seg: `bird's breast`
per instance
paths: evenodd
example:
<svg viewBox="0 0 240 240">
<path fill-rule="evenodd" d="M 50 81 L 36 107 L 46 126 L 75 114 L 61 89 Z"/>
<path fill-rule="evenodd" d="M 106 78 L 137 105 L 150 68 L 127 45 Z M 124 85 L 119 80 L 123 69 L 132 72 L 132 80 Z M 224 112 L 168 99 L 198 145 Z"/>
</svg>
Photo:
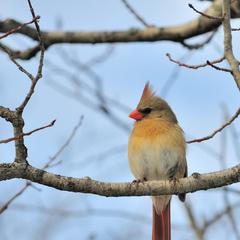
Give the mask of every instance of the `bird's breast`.
<svg viewBox="0 0 240 240">
<path fill-rule="evenodd" d="M 136 123 L 129 140 L 129 147 L 128 151 L 130 168 L 134 176 L 138 179 L 156 180 L 167 179 L 172 176 L 176 174 L 181 164 L 181 161 L 185 161 L 185 142 L 181 128 L 176 124 L 172 124 L 168 122 L 158 121 L 141 121 L 143 122 Z"/>
</svg>

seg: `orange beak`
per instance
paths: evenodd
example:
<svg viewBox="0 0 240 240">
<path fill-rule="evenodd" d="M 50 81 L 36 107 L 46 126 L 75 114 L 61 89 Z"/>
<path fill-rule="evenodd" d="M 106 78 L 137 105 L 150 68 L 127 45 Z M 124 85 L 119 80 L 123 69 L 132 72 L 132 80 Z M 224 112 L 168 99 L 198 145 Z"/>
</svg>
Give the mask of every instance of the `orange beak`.
<svg viewBox="0 0 240 240">
<path fill-rule="evenodd" d="M 129 117 L 134 119 L 137 120 L 141 120 L 142 119 L 144 115 L 141 113 L 136 109 L 137 110 L 132 111 L 129 115 Z"/>
</svg>

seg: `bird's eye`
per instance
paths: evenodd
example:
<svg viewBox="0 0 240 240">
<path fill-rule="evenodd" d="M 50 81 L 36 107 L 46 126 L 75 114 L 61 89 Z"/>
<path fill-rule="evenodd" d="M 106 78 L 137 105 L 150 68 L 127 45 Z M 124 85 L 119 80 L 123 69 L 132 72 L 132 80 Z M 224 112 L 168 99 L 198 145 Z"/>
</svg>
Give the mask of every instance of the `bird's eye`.
<svg viewBox="0 0 240 240">
<path fill-rule="evenodd" d="M 149 114 L 152 110 L 152 108 L 146 107 L 147 108 L 140 109 L 139 112 L 141 112 L 143 114 Z"/>
</svg>

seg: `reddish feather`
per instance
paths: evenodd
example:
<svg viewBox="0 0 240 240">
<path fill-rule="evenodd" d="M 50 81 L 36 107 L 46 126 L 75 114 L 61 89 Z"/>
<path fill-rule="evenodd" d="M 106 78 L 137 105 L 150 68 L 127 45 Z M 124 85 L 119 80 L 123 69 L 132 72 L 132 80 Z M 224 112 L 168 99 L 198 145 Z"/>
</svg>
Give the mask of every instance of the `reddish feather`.
<svg viewBox="0 0 240 240">
<path fill-rule="evenodd" d="M 153 92 L 149 82 L 148 81 L 145 85 L 142 95 L 142 97 L 145 97 L 143 98 L 148 97 L 149 97 L 153 95 Z"/>
<path fill-rule="evenodd" d="M 165 209 L 164 209 L 160 215 L 157 214 L 154 207 L 153 205 L 153 221 L 152 236 L 152 240 L 171 240 L 171 233 L 170 214 L 170 202 L 169 202 Z"/>
</svg>

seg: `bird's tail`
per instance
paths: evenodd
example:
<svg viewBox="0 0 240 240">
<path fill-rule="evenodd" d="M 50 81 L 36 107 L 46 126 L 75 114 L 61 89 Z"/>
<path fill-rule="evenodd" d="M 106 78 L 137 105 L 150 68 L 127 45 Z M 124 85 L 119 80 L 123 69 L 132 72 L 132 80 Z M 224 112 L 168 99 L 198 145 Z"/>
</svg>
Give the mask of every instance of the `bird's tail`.
<svg viewBox="0 0 240 240">
<path fill-rule="evenodd" d="M 171 231 L 170 212 L 170 201 L 169 201 L 165 209 L 158 215 L 153 205 L 153 215 L 152 232 L 152 240 L 171 240 Z"/>
</svg>

